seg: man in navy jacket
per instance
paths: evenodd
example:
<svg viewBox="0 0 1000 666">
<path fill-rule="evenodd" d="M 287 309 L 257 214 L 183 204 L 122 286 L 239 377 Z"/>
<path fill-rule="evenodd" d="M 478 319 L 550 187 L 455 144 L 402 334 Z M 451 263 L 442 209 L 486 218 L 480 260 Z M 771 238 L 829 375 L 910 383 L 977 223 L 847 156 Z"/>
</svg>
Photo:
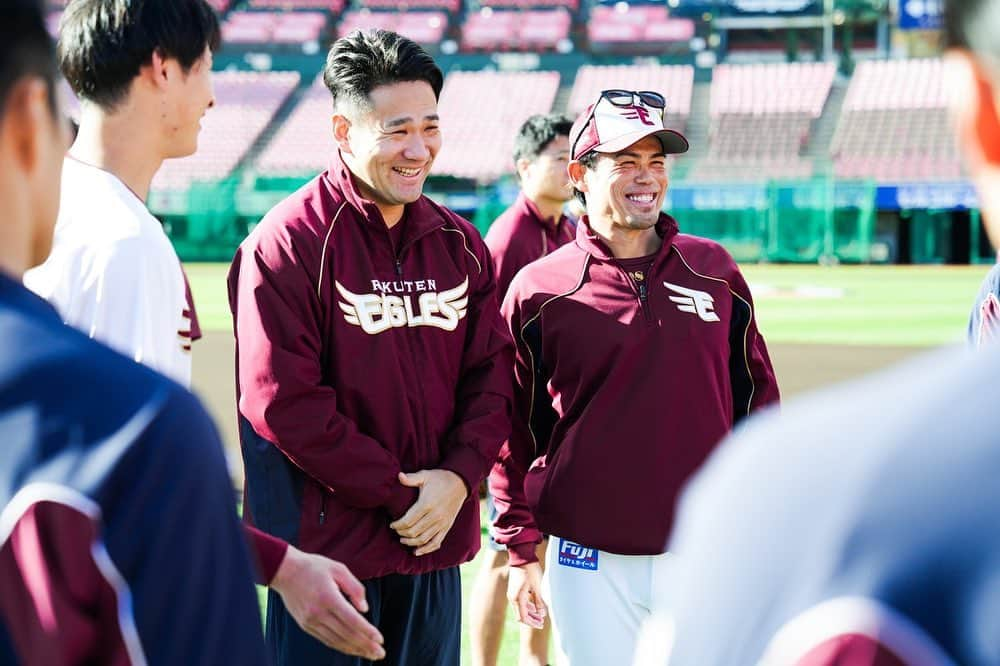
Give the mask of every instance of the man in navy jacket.
<svg viewBox="0 0 1000 666">
<path fill-rule="evenodd" d="M 57 212 L 61 165 L 68 140 L 56 99 L 54 56 L 39 4 L 32 0 L 9 0 L 0 11 L 0 198 L 5 204 L 0 234 L 0 514 L 0 663 L 36 666 L 56 664 L 266 664 L 249 556 L 232 502 L 231 488 L 219 439 L 206 413 L 191 393 L 64 325 L 53 308 L 21 285 L 22 274 L 49 255 Z"/>
</svg>

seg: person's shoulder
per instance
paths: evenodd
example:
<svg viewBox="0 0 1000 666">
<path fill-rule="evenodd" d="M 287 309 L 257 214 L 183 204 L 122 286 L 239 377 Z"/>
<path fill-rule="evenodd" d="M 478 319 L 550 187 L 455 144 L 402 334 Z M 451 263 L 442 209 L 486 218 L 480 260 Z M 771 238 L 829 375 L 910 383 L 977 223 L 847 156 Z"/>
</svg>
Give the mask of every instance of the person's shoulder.
<svg viewBox="0 0 1000 666">
<path fill-rule="evenodd" d="M 517 205 L 514 204 L 502 212 L 491 224 L 485 237 L 486 244 L 492 249 L 496 246 L 505 246 L 509 244 L 511 237 L 523 228 L 523 217 L 519 214 Z"/>
<path fill-rule="evenodd" d="M 61 415 L 58 420 L 72 422 L 75 418 L 80 424 L 121 421 L 149 401 L 157 402 L 169 398 L 182 400 L 183 389 L 165 377 L 95 341 L 57 319 L 3 311 L 0 326 L 5 339 L 17 348 L 17 354 L 4 355 L 0 360 L 0 384 L 10 391 L 16 390 L 18 399 L 35 405 L 43 415 Z M 107 400 L 109 392 L 114 395 L 114 399 Z"/>
<path fill-rule="evenodd" d="M 345 208 L 349 207 L 341 195 L 329 185 L 322 173 L 304 184 L 297 190 L 283 199 L 270 209 L 242 243 L 242 247 L 267 247 L 275 245 L 287 246 L 294 242 L 310 238 L 323 237 L 332 225 L 336 225 Z"/>
<path fill-rule="evenodd" d="M 517 300 L 528 301 L 543 296 L 553 296 L 568 293 L 582 285 L 584 278 L 589 255 L 574 242 L 569 242 L 550 253 L 523 267 L 512 280 L 509 291 Z"/>
<path fill-rule="evenodd" d="M 672 240 L 673 248 L 681 259 L 691 270 L 714 277 L 723 277 L 729 275 L 738 270 L 737 264 L 726 248 L 716 241 L 706 238 L 682 233 L 678 233 Z"/>
<path fill-rule="evenodd" d="M 82 164 L 68 158 L 64 162 L 59 215 L 56 228 L 56 243 L 76 243 L 86 247 L 96 247 L 144 236 L 160 225 L 141 200 L 113 175 L 91 166 Z"/>
</svg>

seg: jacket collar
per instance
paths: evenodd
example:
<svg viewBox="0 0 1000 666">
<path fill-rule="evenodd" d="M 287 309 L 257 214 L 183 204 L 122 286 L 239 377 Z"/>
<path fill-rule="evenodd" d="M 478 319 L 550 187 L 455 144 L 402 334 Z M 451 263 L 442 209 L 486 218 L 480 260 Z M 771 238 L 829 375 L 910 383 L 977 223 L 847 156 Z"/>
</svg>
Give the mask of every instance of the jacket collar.
<svg viewBox="0 0 1000 666">
<path fill-rule="evenodd" d="M 382 215 L 375 203 L 364 198 L 357 187 L 356 178 L 344 161 L 339 150 L 336 150 L 328 168 L 326 177 L 332 187 L 341 194 L 348 204 L 357 211 L 364 224 L 368 224 L 380 230 L 386 229 Z M 406 222 L 404 238 L 411 239 L 445 225 L 448 220 L 437 206 L 423 194 L 417 201 L 405 205 L 403 218 Z"/>
<path fill-rule="evenodd" d="M 589 228 L 589 216 L 584 215 L 577 224 L 576 235 L 576 244 L 584 251 L 598 259 L 605 261 L 613 260 L 613 255 L 604 240 Z M 665 213 L 661 212 L 655 228 L 657 233 L 662 239 L 662 245 L 656 256 L 657 261 L 665 256 L 673 245 L 673 240 L 679 231 L 677 222 L 670 216 Z"/>
<path fill-rule="evenodd" d="M 534 202 L 527 198 L 523 191 L 518 196 L 515 205 L 518 212 L 521 216 L 527 216 L 533 219 L 542 227 L 546 230 L 553 233 L 560 228 L 560 223 L 566 223 L 566 217 L 562 214 L 553 222 L 543 217 Z"/>
</svg>

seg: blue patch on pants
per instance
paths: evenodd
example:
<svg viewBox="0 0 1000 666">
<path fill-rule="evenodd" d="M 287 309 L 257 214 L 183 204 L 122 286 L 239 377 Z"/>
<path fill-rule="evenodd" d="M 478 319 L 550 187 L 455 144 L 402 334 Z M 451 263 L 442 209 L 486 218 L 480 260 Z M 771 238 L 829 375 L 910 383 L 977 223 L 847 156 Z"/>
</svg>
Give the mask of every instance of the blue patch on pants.
<svg viewBox="0 0 1000 666">
<path fill-rule="evenodd" d="M 598 571 L 598 557 L 599 551 L 593 548 L 589 548 L 566 540 L 560 540 L 560 547 L 558 557 L 558 564 L 565 566 L 592 571 Z"/>
</svg>

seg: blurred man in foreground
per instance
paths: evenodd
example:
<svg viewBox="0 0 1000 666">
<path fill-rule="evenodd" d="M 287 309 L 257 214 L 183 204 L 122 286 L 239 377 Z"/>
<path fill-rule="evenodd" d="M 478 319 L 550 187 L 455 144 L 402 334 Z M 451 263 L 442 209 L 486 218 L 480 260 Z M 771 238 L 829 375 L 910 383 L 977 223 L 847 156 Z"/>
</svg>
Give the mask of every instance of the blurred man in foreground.
<svg viewBox="0 0 1000 666">
<path fill-rule="evenodd" d="M 1000 413 L 996 408 L 996 378 L 1000 372 L 1000 351 L 993 347 L 974 353 L 966 349 L 940 351 L 881 374 L 801 400 L 778 415 L 762 418 L 721 448 L 686 492 L 670 549 L 677 552 L 679 595 L 663 605 L 674 617 L 669 664 L 711 666 L 736 664 L 795 665 L 933 666 L 1000 663 L 1000 578 L 1000 485 L 995 481 L 1000 474 Z M 994 246 L 1000 241 L 1000 73 L 1000 3 L 995 0 L 951 0 L 946 7 L 946 28 L 958 131 Z M 663 663 L 651 655 L 642 663 Z"/>
</svg>

